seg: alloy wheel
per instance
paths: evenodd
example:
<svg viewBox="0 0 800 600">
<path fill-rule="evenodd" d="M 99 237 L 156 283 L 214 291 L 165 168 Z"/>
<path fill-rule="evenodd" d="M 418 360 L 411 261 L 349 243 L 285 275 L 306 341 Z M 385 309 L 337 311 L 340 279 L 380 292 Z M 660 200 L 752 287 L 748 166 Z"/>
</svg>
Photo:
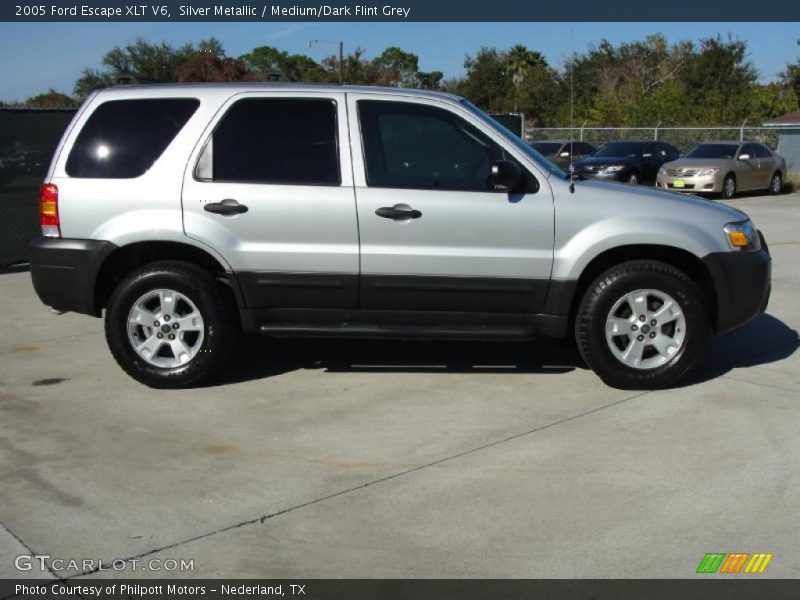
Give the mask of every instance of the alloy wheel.
<svg viewBox="0 0 800 600">
<path fill-rule="evenodd" d="M 127 323 L 128 339 L 136 354 L 151 365 L 162 368 L 172 368 L 186 364 L 196 356 L 202 347 L 204 336 L 204 321 L 202 315 L 193 302 L 185 295 L 172 289 L 157 289 L 148 292 L 140 297 L 133 305 L 129 313 Z"/>
<path fill-rule="evenodd" d="M 677 356 L 686 338 L 686 319 L 678 302 L 670 295 L 655 289 L 641 289 L 630 292 L 618 299 L 612 307 L 606 319 L 606 341 L 611 352 L 622 364 L 635 369 L 643 370 L 656 368 L 665 364 Z"/>
</svg>

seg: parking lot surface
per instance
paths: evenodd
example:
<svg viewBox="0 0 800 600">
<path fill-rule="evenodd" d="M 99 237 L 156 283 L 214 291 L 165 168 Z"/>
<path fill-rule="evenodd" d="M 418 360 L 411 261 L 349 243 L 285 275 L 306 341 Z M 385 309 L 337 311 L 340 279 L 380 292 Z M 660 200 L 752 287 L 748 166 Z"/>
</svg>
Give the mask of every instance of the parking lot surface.
<svg viewBox="0 0 800 600">
<path fill-rule="evenodd" d="M 244 340 L 225 374 L 210 386 L 195 390 L 155 391 L 134 382 L 117 367 L 105 345 L 102 320 L 71 314 L 56 316 L 38 302 L 25 270 L 0 274 L 0 544 L 0 577 L 43 576 L 38 570 L 16 571 L 13 560 L 20 554 L 50 554 L 48 576 L 111 577 L 533 577 L 692 577 L 705 552 L 768 552 L 774 555 L 764 576 L 789 577 L 800 573 L 800 364 L 797 331 L 800 325 L 800 194 L 734 199 L 765 233 L 773 258 L 773 292 L 768 312 L 734 334 L 712 339 L 706 360 L 684 387 L 655 393 L 609 389 L 583 365 L 572 343 L 443 343 Z M 126 560 L 124 571 L 95 571 L 52 560 Z M 180 573 L 166 570 L 169 559 L 193 561 L 193 570 Z"/>
</svg>

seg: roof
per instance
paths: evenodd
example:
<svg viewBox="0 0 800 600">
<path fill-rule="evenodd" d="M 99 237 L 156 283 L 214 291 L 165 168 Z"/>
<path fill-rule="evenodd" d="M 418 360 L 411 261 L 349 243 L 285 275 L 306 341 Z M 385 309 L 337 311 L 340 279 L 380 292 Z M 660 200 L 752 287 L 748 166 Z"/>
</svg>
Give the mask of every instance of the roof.
<svg viewBox="0 0 800 600">
<path fill-rule="evenodd" d="M 783 126 L 800 126 L 800 110 L 793 111 L 769 120 L 764 123 L 764 126 L 770 127 Z"/>
<path fill-rule="evenodd" d="M 319 84 L 275 81 L 261 82 L 181 83 L 117 85 L 102 91 L 138 91 L 201 90 L 254 91 L 277 90 L 287 92 L 342 92 L 365 93 L 380 93 L 435 98 L 461 101 L 459 96 L 443 92 L 410 88 L 355 85 Z"/>
</svg>

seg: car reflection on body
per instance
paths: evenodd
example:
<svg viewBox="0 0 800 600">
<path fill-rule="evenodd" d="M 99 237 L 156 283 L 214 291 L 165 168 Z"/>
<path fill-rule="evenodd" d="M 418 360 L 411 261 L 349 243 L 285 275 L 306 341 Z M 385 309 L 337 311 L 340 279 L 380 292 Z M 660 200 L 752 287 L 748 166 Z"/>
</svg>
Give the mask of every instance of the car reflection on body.
<svg viewBox="0 0 800 600">
<path fill-rule="evenodd" d="M 582 160 L 596 152 L 597 148 L 591 144 L 581 141 L 559 140 L 544 140 L 532 142 L 529 145 L 546 158 L 561 168 L 567 170 L 570 164 Z M 572 149 L 572 156 L 570 156 L 570 146 Z"/>
</svg>

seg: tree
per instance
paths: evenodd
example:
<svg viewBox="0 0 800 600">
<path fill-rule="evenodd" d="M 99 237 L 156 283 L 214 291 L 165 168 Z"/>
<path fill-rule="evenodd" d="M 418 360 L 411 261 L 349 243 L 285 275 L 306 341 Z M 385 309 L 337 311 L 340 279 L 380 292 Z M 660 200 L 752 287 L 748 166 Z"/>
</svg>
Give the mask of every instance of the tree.
<svg viewBox="0 0 800 600">
<path fill-rule="evenodd" d="M 199 54 L 220 57 L 225 57 L 222 43 L 214 38 L 199 41 L 197 46 L 187 44 L 177 48 L 167 43 L 153 44 L 139 37 L 132 43 L 122 46 L 116 46 L 106 53 L 101 61 L 103 66 L 99 69 L 85 69 L 75 84 L 74 95 L 81 101 L 92 91 L 113 85 L 121 75 L 131 75 L 142 81 L 157 82 L 173 82 L 178 80 L 177 68 Z"/>
<path fill-rule="evenodd" d="M 752 102 L 751 113 L 753 121 L 760 122 L 779 116 L 797 109 L 798 107 L 798 97 L 793 88 L 786 88 L 780 84 L 774 82 L 766 85 L 760 85 L 754 86 L 752 97 Z"/>
<path fill-rule="evenodd" d="M 749 116 L 752 101 L 750 95 L 758 75 L 756 69 L 747 59 L 747 47 L 745 42 L 729 38 L 726 42 L 718 36 L 701 40 L 699 50 L 693 54 L 683 69 L 682 78 L 685 83 L 687 107 L 687 121 L 707 125 L 721 125 L 741 122 Z"/>
<path fill-rule="evenodd" d="M 373 60 L 373 65 L 377 72 L 381 85 L 414 88 L 419 86 L 418 56 L 412 53 L 408 53 L 397 47 L 388 47 L 378 57 Z"/>
<path fill-rule="evenodd" d="M 24 106 L 28 108 L 70 108 L 76 105 L 75 100 L 71 97 L 62 93 L 58 92 L 51 88 L 48 92 L 30 97 L 24 102 Z"/>
<path fill-rule="evenodd" d="M 268 79 L 277 75 L 296 81 L 307 82 L 314 82 L 325 81 L 327 76 L 324 69 L 312 59 L 304 55 L 290 55 L 286 52 L 270 46 L 259 46 L 248 53 L 239 57 L 244 63 L 248 71 L 262 79 Z"/>
<path fill-rule="evenodd" d="M 544 58 L 539 52 L 530 51 L 523 44 L 517 44 L 508 51 L 506 57 L 506 74 L 510 75 L 512 84 L 515 89 L 513 112 L 518 113 L 521 88 L 531 70 L 547 64 Z"/>
<path fill-rule="evenodd" d="M 418 81 L 418 87 L 422 89 L 435 90 L 440 89 L 444 75 L 443 71 L 436 71 L 426 72 L 420 71 L 417 73 Z"/>
<path fill-rule="evenodd" d="M 248 71 L 244 62 L 238 59 L 216 55 L 209 52 L 196 54 L 175 68 L 175 73 L 179 82 L 225 82 L 254 80 L 255 76 Z"/>
<path fill-rule="evenodd" d="M 465 59 L 464 66 L 466 74 L 457 87 L 457 93 L 461 94 L 478 106 L 486 110 L 495 111 L 508 110 L 512 107 L 506 105 L 506 101 L 510 87 L 510 82 L 506 77 L 506 61 L 502 53 L 495 48 L 483 47 L 473 57 L 468 55 Z"/>
<path fill-rule="evenodd" d="M 462 80 L 447 82 L 450 89 L 464 96 L 480 107 L 490 111 L 507 112 L 524 112 L 528 121 L 543 124 L 555 121 L 558 98 L 558 74 L 548 64 L 540 53 L 528 49 L 523 45 L 517 45 L 506 51 L 484 47 L 473 57 L 467 55 L 464 65 L 467 73 Z"/>
</svg>

